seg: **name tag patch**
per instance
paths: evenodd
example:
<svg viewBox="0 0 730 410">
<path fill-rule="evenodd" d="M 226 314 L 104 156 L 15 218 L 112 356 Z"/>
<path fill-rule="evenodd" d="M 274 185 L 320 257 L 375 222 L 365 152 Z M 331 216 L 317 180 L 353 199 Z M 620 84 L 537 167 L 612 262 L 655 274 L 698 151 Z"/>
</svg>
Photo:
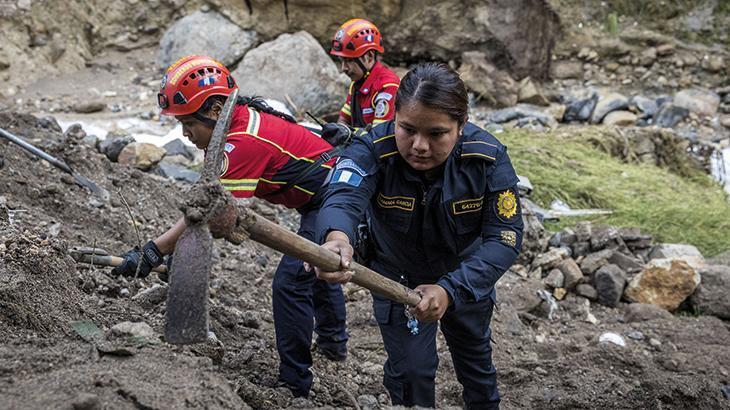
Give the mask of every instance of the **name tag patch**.
<svg viewBox="0 0 730 410">
<path fill-rule="evenodd" d="M 386 196 L 381 193 L 380 192 L 377 198 L 377 203 L 379 207 L 384 208 L 393 208 L 411 212 L 414 210 L 415 202 L 415 198 L 411 197 L 397 196 Z"/>
<path fill-rule="evenodd" d="M 473 212 L 477 212 L 481 211 L 483 204 L 484 196 L 477 198 L 457 201 L 452 204 L 452 210 L 454 215 L 458 215 Z"/>
</svg>

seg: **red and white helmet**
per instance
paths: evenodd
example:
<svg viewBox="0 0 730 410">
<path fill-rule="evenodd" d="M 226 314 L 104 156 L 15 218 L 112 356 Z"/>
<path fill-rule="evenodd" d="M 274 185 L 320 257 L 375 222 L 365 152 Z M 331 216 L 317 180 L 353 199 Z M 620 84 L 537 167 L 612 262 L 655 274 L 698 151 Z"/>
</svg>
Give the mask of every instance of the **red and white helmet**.
<svg viewBox="0 0 730 410">
<path fill-rule="evenodd" d="M 347 58 L 358 58 L 370 50 L 374 50 L 383 54 L 384 50 L 382 44 L 382 40 L 380 32 L 372 22 L 364 19 L 351 19 L 341 25 L 334 35 L 332 42 L 331 55 Z"/>
<path fill-rule="evenodd" d="M 163 115 L 178 116 L 189 115 L 197 111 L 210 96 L 217 95 L 228 96 L 233 89 L 237 88 L 235 81 L 226 67 L 211 57 L 192 55 L 181 58 L 170 66 L 163 77 L 158 95 L 158 104 Z"/>
</svg>

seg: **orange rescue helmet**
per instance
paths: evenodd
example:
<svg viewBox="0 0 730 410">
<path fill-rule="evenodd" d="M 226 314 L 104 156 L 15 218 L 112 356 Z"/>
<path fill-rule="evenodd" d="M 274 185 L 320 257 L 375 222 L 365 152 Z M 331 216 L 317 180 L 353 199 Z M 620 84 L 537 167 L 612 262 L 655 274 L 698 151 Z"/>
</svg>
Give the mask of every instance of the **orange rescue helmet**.
<svg viewBox="0 0 730 410">
<path fill-rule="evenodd" d="M 217 95 L 228 96 L 233 89 L 237 88 L 235 81 L 226 67 L 211 57 L 192 55 L 181 58 L 170 66 L 163 77 L 158 95 L 158 102 L 162 115 L 179 116 L 194 114 L 210 96 Z"/>
<path fill-rule="evenodd" d="M 345 58 L 357 58 L 363 55 L 370 50 L 374 50 L 380 53 L 384 52 L 382 41 L 381 33 L 373 23 L 364 19 L 351 19 L 341 25 L 336 32 L 332 41 L 332 47 L 329 54 Z"/>
</svg>

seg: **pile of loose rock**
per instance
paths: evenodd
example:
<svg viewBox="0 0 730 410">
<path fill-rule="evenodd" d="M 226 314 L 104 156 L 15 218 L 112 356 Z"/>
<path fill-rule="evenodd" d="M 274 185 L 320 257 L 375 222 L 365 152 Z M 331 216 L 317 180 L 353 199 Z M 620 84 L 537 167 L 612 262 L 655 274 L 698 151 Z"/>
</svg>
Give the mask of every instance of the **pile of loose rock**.
<svg viewBox="0 0 730 410">
<path fill-rule="evenodd" d="M 563 300 L 569 292 L 609 307 L 618 307 L 621 302 L 655 305 L 671 312 L 681 309 L 694 309 L 696 313 L 713 315 L 725 319 L 730 319 L 730 301 L 727 297 L 730 292 L 730 265 L 709 265 L 695 246 L 682 244 L 655 244 L 652 237 L 635 228 L 616 228 L 582 221 L 573 228 L 566 228 L 554 234 L 549 238 L 547 250 L 535 256 L 529 264 L 512 266 L 511 270 L 522 277 L 540 280 L 556 300 Z"/>
</svg>

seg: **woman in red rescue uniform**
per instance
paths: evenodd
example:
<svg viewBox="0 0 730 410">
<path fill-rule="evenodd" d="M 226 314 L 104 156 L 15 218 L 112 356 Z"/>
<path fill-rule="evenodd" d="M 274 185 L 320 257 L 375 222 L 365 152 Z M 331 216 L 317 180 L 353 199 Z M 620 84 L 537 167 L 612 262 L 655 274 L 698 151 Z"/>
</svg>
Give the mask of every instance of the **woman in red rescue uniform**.
<svg viewBox="0 0 730 410">
<path fill-rule="evenodd" d="M 380 32 L 372 22 L 362 19 L 351 19 L 339 27 L 334 36 L 330 53 L 339 58 L 340 68 L 352 81 L 345 104 L 341 109 L 338 122 L 357 128 L 362 128 L 371 124 L 375 125 L 393 119 L 395 97 L 400 81 L 397 75 L 377 61 L 377 53 L 383 53 L 384 49 Z"/>
<path fill-rule="evenodd" d="M 335 159 L 324 162 L 303 179 L 300 173 L 332 148 L 330 144 L 300 125 L 291 116 L 275 111 L 259 98 L 238 97 L 225 146 L 225 161 L 220 179 L 221 184 L 237 198 L 257 197 L 298 210 L 301 215 L 300 236 L 313 240 L 314 225 L 321 200 L 320 190 Z M 305 272 L 299 259 L 283 256 L 273 279 L 273 309 L 278 352 L 280 357 L 279 381 L 291 389 L 295 396 L 307 396 L 312 383 L 312 374 L 309 369 L 312 363 L 311 351 L 312 331 L 316 320 L 317 348 L 331 360 L 345 360 L 346 354 L 345 304 L 340 285 L 332 285 L 317 279 L 313 273 Z M 200 56 L 188 56 L 171 65 L 163 78 L 158 98 L 163 115 L 173 115 L 182 124 L 184 136 L 200 149 L 206 149 L 226 97 L 237 86 L 228 69 L 212 58 Z M 173 227 L 156 239 L 147 243 L 141 250 L 137 247 L 125 254 L 124 263 L 115 269 L 114 273 L 133 276 L 138 262 L 142 258 L 140 276 L 147 276 L 151 269 L 161 264 L 165 254 L 170 254 L 185 228 L 185 223 L 182 217 Z M 296 178 L 298 182 L 289 185 Z"/>
</svg>

